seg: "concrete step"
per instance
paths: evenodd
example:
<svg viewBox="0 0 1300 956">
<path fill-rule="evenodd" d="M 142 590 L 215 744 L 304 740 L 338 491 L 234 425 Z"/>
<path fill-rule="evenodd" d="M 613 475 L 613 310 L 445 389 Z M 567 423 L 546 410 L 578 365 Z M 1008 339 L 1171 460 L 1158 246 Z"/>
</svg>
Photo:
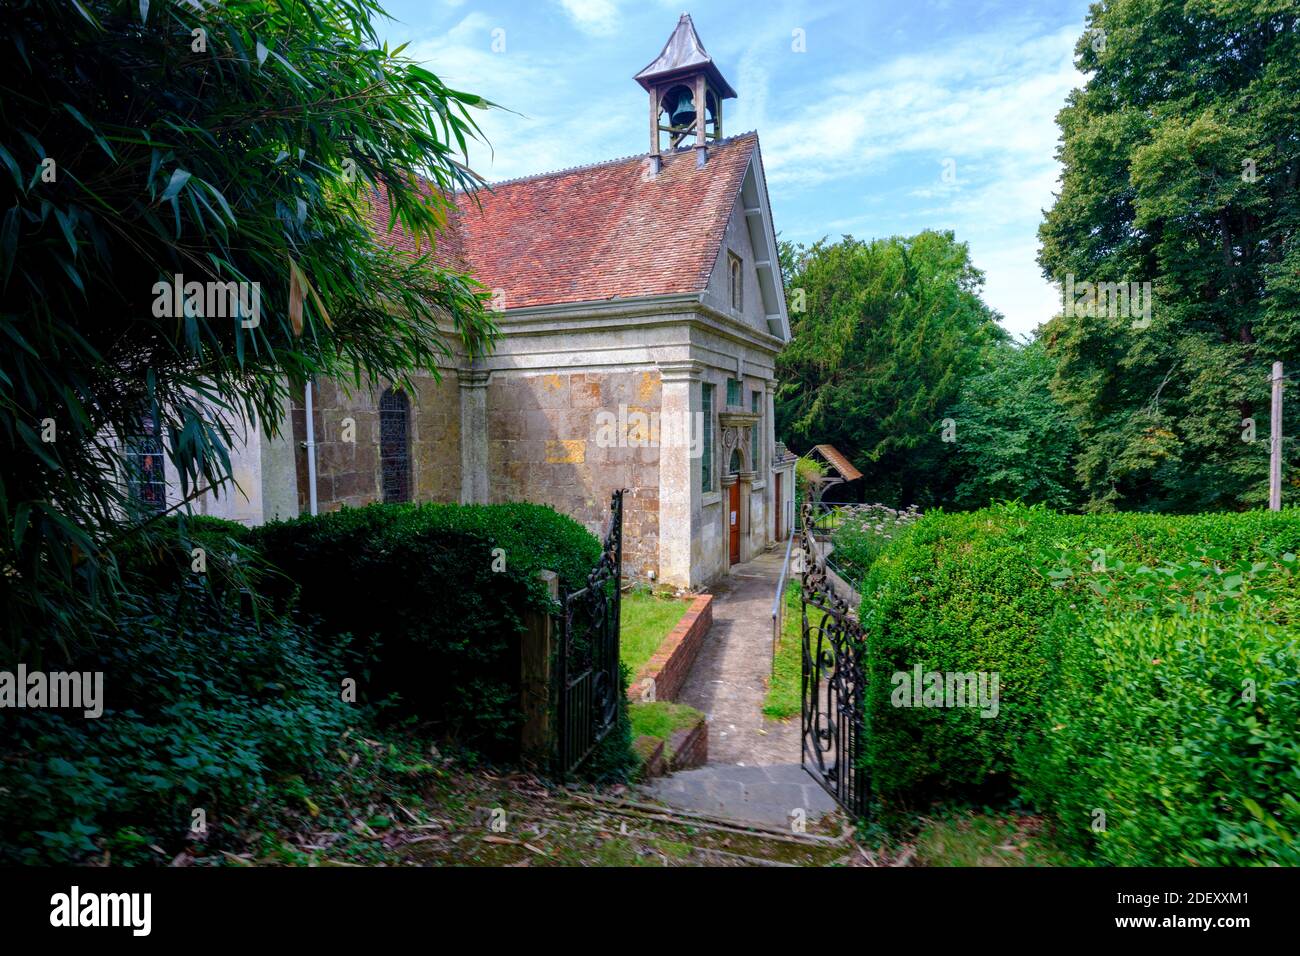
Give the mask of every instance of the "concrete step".
<svg viewBox="0 0 1300 956">
<path fill-rule="evenodd" d="M 711 764 L 703 767 L 656 779 L 639 788 L 645 796 L 667 806 L 741 822 L 750 822 L 789 831 L 801 810 L 806 825 L 809 829 L 822 818 L 837 813 L 838 808 L 832 799 L 799 764 L 755 766 Z"/>
</svg>

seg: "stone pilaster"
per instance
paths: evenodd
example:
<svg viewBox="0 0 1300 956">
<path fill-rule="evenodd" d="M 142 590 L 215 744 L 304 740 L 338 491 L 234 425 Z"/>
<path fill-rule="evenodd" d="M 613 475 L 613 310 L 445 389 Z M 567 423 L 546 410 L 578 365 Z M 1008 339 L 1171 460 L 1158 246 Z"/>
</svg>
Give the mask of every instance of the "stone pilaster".
<svg viewBox="0 0 1300 956">
<path fill-rule="evenodd" d="M 461 504 L 486 504 L 489 500 L 488 459 L 487 389 L 490 372 L 479 368 L 458 369 L 460 392 L 461 420 L 460 436 L 461 454 Z"/>
<path fill-rule="evenodd" d="M 739 516 L 740 530 L 740 559 L 742 563 L 752 560 L 758 550 L 755 545 L 752 532 L 753 526 L 752 506 L 753 488 L 754 481 L 757 475 L 756 471 L 741 471 L 738 476 L 740 487 L 740 512 Z"/>
<path fill-rule="evenodd" d="M 262 508 L 261 521 L 283 520 L 297 517 L 299 513 L 296 474 L 295 451 L 290 414 L 290 402 L 287 394 L 280 406 L 278 422 L 278 434 L 271 436 L 269 427 L 257 428 L 256 433 L 261 445 L 261 494 Z"/>
<path fill-rule="evenodd" d="M 765 516 L 766 537 L 769 542 L 776 542 L 777 530 L 775 526 L 776 494 L 774 477 L 775 445 L 775 417 L 774 400 L 777 383 L 773 380 L 766 380 L 764 390 L 764 421 L 761 430 L 760 440 L 764 443 L 763 453 L 760 459 L 763 463 L 765 486 L 764 494 L 766 503 Z"/>
<path fill-rule="evenodd" d="M 701 368 L 697 363 L 688 361 L 661 365 L 661 423 L 675 423 L 672 440 L 662 440 L 659 453 L 659 576 L 662 583 L 688 588 L 701 582 L 693 549 L 701 519 L 701 464 L 702 438 L 694 416 L 701 404 L 700 388 Z"/>
</svg>

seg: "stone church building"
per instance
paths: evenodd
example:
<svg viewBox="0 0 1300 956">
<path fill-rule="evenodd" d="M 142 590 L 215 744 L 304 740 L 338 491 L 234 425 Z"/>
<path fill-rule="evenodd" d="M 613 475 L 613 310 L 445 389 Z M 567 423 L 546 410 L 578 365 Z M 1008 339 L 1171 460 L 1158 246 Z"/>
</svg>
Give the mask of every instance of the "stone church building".
<svg viewBox="0 0 1300 956">
<path fill-rule="evenodd" d="M 773 428 L 774 362 L 790 333 L 757 134 L 723 136 L 723 103 L 736 95 L 705 50 L 689 17 L 684 14 L 660 55 L 634 78 L 648 94 L 650 149 L 642 155 L 511 180 L 459 200 L 437 253 L 442 262 L 472 274 L 491 292 L 500 332 L 491 355 L 473 360 L 457 355 L 417 379 L 414 395 L 379 386 L 349 392 L 334 381 L 318 380 L 290 408 L 292 426 L 277 440 L 262 435 L 233 456 L 239 490 L 203 501 L 202 511 L 250 522 L 382 501 L 490 503 L 522 500 L 548 504 L 599 534 L 607 524 L 611 491 L 626 488 L 624 550 L 627 576 L 683 587 L 703 587 L 790 533 L 794 490 L 793 457 L 778 454 Z M 381 200 L 373 210 L 378 239 L 411 248 L 409 237 L 387 231 L 387 210 Z"/>
</svg>

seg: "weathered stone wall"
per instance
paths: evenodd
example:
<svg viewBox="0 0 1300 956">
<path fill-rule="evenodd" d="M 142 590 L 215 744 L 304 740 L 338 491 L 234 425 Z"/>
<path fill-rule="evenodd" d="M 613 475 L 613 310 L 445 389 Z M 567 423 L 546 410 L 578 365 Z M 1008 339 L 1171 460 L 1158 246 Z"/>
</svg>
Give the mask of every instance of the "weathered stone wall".
<svg viewBox="0 0 1300 956">
<path fill-rule="evenodd" d="M 659 521 L 659 450 L 653 426 L 661 406 L 661 383 L 657 370 L 537 374 L 495 371 L 489 380 L 487 400 L 489 501 L 529 501 L 549 505 L 575 519 L 600 536 L 608 526 L 610 497 L 615 488 L 626 488 L 624 520 L 624 572 L 627 577 L 644 578 L 657 574 Z"/>
<path fill-rule="evenodd" d="M 316 443 L 318 511 L 333 511 L 344 505 L 359 506 L 382 500 L 382 479 L 379 463 L 379 399 L 384 389 L 365 384 L 348 392 L 341 383 L 321 378 L 314 389 L 313 413 Z M 412 501 L 458 501 L 460 492 L 460 394 L 455 370 L 443 369 L 440 382 L 428 374 L 415 377 L 416 394 L 410 396 L 409 445 Z M 291 409 L 300 512 L 308 512 L 307 466 L 304 397 L 301 391 L 294 396 Z M 355 442 L 344 441 L 346 418 L 355 422 Z"/>
<path fill-rule="evenodd" d="M 233 482 L 207 490 L 197 501 L 197 510 L 201 513 L 251 525 L 296 517 L 299 513 L 293 469 L 294 451 L 288 422 L 282 422 L 280 432 L 272 438 L 267 428 L 248 423 L 241 418 L 229 423 L 236 438 L 229 450 Z M 179 485 L 168 489 L 169 501 L 180 501 Z M 169 476 L 175 470 L 168 467 Z M 288 409 L 287 401 L 282 407 Z"/>
</svg>

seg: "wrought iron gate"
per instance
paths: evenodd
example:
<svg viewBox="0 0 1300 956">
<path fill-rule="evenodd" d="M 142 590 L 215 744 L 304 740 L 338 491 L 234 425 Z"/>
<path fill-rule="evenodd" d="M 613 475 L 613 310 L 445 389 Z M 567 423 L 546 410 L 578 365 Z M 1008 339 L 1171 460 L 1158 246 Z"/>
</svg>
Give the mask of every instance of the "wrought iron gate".
<svg viewBox="0 0 1300 956">
<path fill-rule="evenodd" d="M 612 494 L 610 528 L 604 540 L 601 557 L 588 575 L 587 586 L 575 592 L 561 594 L 560 639 L 556 660 L 557 770 L 561 778 L 586 760 L 617 721 L 621 694 L 619 658 L 623 493 L 620 489 Z"/>
<path fill-rule="evenodd" d="M 804 563 L 801 597 L 802 621 L 802 765 L 841 806 L 856 816 L 866 816 L 868 786 L 866 777 L 859 765 L 865 741 L 865 640 L 862 626 L 828 576 L 824 558 L 815 537 L 815 516 L 811 504 L 805 504 L 801 518 L 801 541 Z"/>
</svg>

